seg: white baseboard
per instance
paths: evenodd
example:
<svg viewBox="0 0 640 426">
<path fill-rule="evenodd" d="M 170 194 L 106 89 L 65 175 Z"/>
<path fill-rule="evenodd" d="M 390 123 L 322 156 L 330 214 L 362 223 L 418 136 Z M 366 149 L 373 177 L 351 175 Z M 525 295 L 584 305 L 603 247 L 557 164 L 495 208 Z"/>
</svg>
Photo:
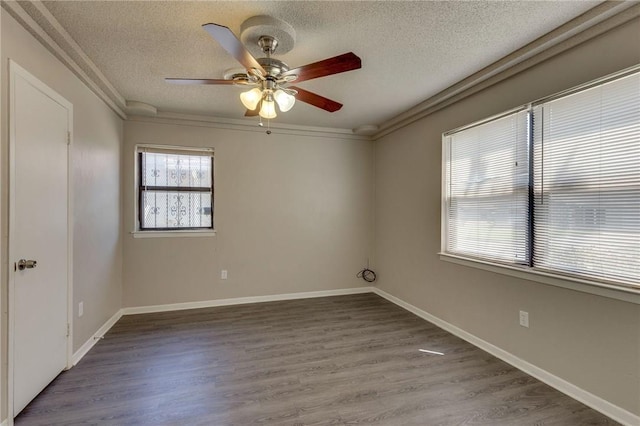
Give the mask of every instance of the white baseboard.
<svg viewBox="0 0 640 426">
<path fill-rule="evenodd" d="M 445 321 L 402 300 L 376 287 L 372 287 L 372 291 L 380 296 L 428 321 L 502 360 L 569 396 L 598 411 L 623 425 L 634 426 L 640 425 L 640 417 L 593 394 L 518 357 Z"/>
<path fill-rule="evenodd" d="M 108 320 L 75 352 L 72 357 L 72 363 L 74 367 L 89 351 L 109 330 L 123 315 L 122 309 L 120 309 Z"/>
<path fill-rule="evenodd" d="M 288 300 L 321 297 L 355 294 L 368 293 L 374 292 L 372 287 L 362 287 L 358 288 L 340 289 L 309 292 L 292 293 L 262 296 L 222 299 L 192 302 L 157 305 L 123 308 L 118 311 L 85 342 L 72 356 L 72 365 L 75 366 L 113 325 L 124 315 L 163 312 L 220 306 Z"/>
<path fill-rule="evenodd" d="M 354 288 L 330 290 L 307 292 L 281 294 L 261 296 L 221 299 L 202 301 L 169 304 L 133 307 L 126 307 L 122 309 L 124 315 L 151 313 L 201 308 L 245 304 L 299 299 L 357 294 L 374 292 L 372 287 L 359 287 Z"/>
</svg>

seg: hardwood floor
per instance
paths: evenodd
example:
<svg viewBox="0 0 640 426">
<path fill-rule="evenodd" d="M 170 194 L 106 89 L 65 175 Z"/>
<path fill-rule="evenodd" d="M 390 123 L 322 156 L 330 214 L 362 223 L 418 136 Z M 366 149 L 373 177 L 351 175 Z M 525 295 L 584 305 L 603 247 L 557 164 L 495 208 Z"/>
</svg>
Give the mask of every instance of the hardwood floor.
<svg viewBox="0 0 640 426">
<path fill-rule="evenodd" d="M 16 425 L 257 425 L 514 425 L 605 425 L 617 423 L 475 347 L 373 294 L 356 295 L 275 302 L 128 316 L 123 317 L 77 366 L 61 375 L 36 398 L 16 419 Z M 419 348 L 441 352 L 443 356 L 420 352 Z"/>
</svg>

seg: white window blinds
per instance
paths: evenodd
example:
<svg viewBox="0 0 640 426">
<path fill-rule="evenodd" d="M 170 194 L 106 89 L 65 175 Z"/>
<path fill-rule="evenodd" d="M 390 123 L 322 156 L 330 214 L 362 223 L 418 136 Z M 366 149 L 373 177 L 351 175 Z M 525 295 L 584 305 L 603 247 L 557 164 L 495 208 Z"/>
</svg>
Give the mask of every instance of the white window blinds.
<svg viewBox="0 0 640 426">
<path fill-rule="evenodd" d="M 638 285 L 640 281 L 640 73 L 632 75 L 538 105 L 534 109 L 534 236 L 533 265 L 538 268 Z"/>
<path fill-rule="evenodd" d="M 491 259 L 496 261 L 520 264 L 528 264 L 529 180 L 528 139 L 528 111 L 521 111 L 473 127 L 457 131 L 445 137 L 444 145 L 445 153 L 446 205 L 445 250 L 451 253 Z"/>
</svg>

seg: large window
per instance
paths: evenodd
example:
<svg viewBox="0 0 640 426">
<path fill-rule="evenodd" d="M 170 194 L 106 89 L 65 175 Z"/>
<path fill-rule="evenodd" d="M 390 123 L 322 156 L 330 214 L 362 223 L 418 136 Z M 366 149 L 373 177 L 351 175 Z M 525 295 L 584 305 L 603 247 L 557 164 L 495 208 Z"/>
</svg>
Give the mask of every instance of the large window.
<svg viewBox="0 0 640 426">
<path fill-rule="evenodd" d="M 138 164 L 138 229 L 142 231 L 177 230 L 213 230 L 213 151 L 199 149 L 159 148 L 155 147 L 139 146 L 137 150 Z"/>
<path fill-rule="evenodd" d="M 640 75 L 637 71 L 532 104 L 518 111 L 443 135 L 444 164 L 443 249 L 445 253 L 520 266 L 527 268 L 640 289 Z"/>
<path fill-rule="evenodd" d="M 526 263 L 528 251 L 529 170 L 528 151 L 528 112 L 521 111 L 445 136 L 447 152 L 446 170 L 448 194 L 446 250 L 450 252 L 518 264 Z"/>
</svg>

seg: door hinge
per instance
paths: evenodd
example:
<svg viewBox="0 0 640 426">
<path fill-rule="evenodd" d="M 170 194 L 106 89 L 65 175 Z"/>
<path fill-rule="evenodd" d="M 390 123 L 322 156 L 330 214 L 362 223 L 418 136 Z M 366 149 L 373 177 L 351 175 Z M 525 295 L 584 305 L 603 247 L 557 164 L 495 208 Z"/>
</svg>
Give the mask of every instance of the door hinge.
<svg viewBox="0 0 640 426">
<path fill-rule="evenodd" d="M 70 335 L 70 325 L 68 322 L 67 327 L 67 332 L 66 337 L 69 337 Z"/>
<path fill-rule="evenodd" d="M 71 141 L 71 132 L 68 131 L 67 134 L 67 144 L 70 145 Z"/>
</svg>

